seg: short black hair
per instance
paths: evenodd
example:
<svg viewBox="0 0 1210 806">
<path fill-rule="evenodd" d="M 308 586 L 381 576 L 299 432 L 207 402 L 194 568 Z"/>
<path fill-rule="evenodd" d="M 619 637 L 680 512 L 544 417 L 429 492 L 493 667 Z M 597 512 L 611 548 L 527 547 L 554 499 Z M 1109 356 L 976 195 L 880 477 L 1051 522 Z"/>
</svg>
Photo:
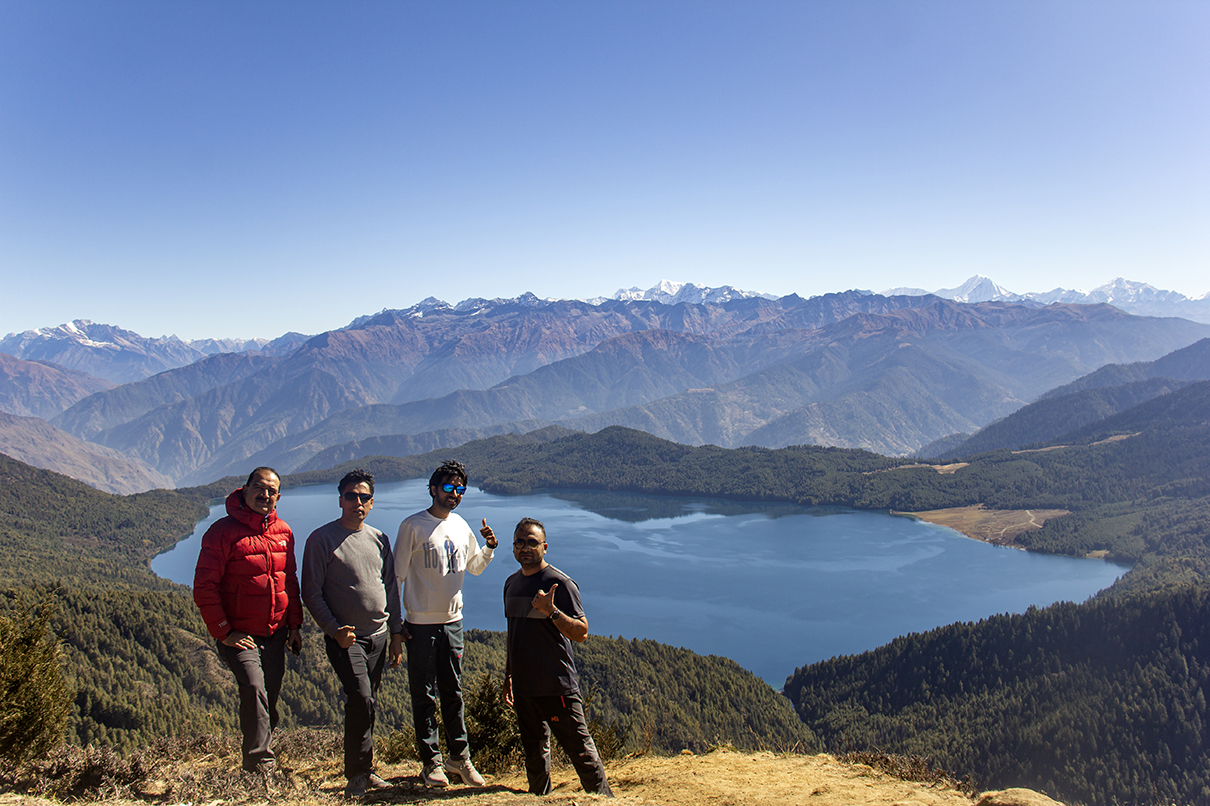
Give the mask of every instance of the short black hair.
<svg viewBox="0 0 1210 806">
<path fill-rule="evenodd" d="M 345 490 L 346 486 L 355 486 L 360 483 L 364 483 L 368 486 L 371 496 L 373 496 L 374 490 L 374 479 L 373 475 L 361 468 L 357 468 L 345 474 L 338 484 L 338 490 L 342 495 Z"/>
<path fill-rule="evenodd" d="M 530 526 L 535 526 L 539 528 L 543 535 L 543 540 L 545 543 L 546 535 L 546 530 L 544 524 L 540 521 L 531 517 L 524 517 L 519 521 L 514 529 L 514 536 L 524 528 Z"/>
<path fill-rule="evenodd" d="M 445 483 L 451 478 L 455 478 L 460 481 L 462 486 L 467 486 L 468 482 L 468 476 L 465 468 L 462 463 L 452 460 L 447 460 L 432 473 L 429 482 L 430 489 Z"/>
<path fill-rule="evenodd" d="M 251 486 L 256 476 L 263 473 L 271 473 L 278 479 L 280 487 L 281 476 L 274 468 L 266 466 L 260 466 L 251 471 L 245 483 L 245 487 Z"/>
</svg>

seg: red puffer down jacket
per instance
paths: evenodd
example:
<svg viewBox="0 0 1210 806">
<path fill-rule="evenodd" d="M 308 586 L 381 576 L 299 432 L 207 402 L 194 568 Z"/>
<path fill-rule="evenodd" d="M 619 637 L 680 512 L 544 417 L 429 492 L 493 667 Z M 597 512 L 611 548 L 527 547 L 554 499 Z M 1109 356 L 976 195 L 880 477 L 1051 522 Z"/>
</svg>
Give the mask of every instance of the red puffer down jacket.
<svg viewBox="0 0 1210 806">
<path fill-rule="evenodd" d="M 226 499 L 227 516 L 214 523 L 204 534 L 195 573 L 193 589 L 195 601 L 211 635 L 220 641 L 233 630 L 267 638 L 284 624 L 292 629 L 300 628 L 303 618 L 294 551 L 294 536 L 289 526 L 273 512 L 263 517 L 246 506 L 242 488 L 234 491 Z"/>
</svg>

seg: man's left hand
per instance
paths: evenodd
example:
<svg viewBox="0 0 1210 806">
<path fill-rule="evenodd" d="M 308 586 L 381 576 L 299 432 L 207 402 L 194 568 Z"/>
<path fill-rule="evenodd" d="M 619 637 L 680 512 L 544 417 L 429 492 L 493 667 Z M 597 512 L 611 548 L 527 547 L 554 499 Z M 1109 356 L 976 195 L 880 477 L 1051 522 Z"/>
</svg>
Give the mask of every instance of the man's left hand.
<svg viewBox="0 0 1210 806">
<path fill-rule="evenodd" d="M 391 636 L 390 643 L 388 664 L 390 668 L 396 668 L 401 662 L 403 651 L 403 636 L 400 632 Z"/>
<path fill-rule="evenodd" d="M 554 583 L 548 593 L 540 589 L 531 602 L 532 607 L 541 612 L 548 617 L 554 612 L 555 608 L 554 596 L 559 583 Z"/>
</svg>

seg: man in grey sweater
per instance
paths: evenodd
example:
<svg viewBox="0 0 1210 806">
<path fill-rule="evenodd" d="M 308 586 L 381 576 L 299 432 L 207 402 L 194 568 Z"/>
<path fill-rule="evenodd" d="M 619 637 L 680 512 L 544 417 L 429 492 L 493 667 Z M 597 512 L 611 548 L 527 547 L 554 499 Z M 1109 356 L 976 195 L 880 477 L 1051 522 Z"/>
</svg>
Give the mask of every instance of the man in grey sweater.
<svg viewBox="0 0 1210 806">
<path fill-rule="evenodd" d="M 360 468 L 349 472 L 339 483 L 341 517 L 315 530 L 306 541 L 302 571 L 302 600 L 325 636 L 326 653 L 347 695 L 344 738 L 345 796 L 360 797 L 370 788 L 381 789 L 391 786 L 373 772 L 373 730 L 375 718 L 375 698 L 387 660 L 393 669 L 402 658 L 402 624 L 399 593 L 389 538 L 382 532 L 364 523 L 373 505 L 374 477 Z"/>
</svg>

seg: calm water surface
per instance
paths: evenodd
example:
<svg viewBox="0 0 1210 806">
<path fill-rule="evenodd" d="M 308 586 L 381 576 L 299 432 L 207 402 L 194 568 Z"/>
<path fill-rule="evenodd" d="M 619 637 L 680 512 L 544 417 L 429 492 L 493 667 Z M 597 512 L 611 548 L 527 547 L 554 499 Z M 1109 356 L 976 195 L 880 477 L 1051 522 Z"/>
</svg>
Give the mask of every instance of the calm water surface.
<svg viewBox="0 0 1210 806">
<path fill-rule="evenodd" d="M 522 496 L 496 496 L 471 488 L 457 511 L 477 529 L 483 517 L 505 539 L 521 516 L 536 517 L 548 526 L 548 560 L 578 581 L 593 634 L 646 638 L 706 654 L 728 656 L 779 689 L 796 667 L 838 655 L 858 653 L 880 646 L 900 635 L 1066 600 L 1081 601 L 1111 584 L 1127 567 L 1102 561 L 1032 554 L 976 542 L 947 528 L 886 514 L 834 509 L 590 492 L 559 492 Z M 503 631 L 502 588 L 505 578 L 519 567 L 504 544 L 481 577 L 466 576 L 464 617 L 467 627 Z M 308 533 L 339 515 L 335 488 L 288 488 L 278 510 L 295 531 L 299 562 Z M 378 484 L 370 522 L 393 538 L 401 519 L 430 504 L 424 480 Z M 189 538 L 153 560 L 150 567 L 161 576 L 190 586 L 203 531 L 226 512 L 220 504 Z"/>
</svg>

